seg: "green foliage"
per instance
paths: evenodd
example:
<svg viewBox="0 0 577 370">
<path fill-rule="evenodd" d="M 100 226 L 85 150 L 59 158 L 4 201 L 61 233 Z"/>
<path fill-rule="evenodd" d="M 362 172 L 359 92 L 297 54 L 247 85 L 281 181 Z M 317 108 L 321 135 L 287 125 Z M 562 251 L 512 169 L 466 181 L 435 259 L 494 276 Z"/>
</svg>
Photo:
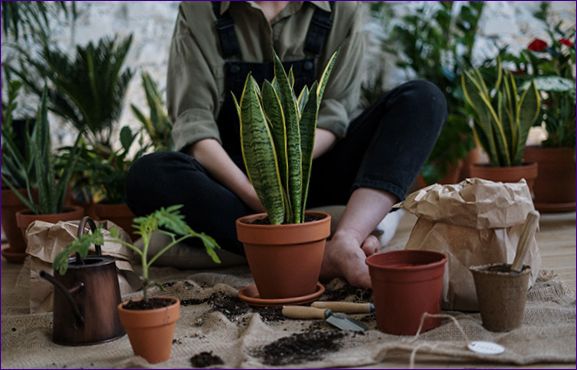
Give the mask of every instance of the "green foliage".
<svg viewBox="0 0 577 370">
<path fill-rule="evenodd" d="M 529 130 L 539 116 L 540 104 L 540 96 L 533 80 L 525 91 L 519 91 L 514 77 L 512 73 L 503 69 L 499 60 L 496 67 L 497 77 L 495 85 L 489 88 L 480 71 L 476 69 L 466 71 L 462 77 L 462 86 L 467 104 L 471 107 L 474 113 L 474 129 L 476 136 L 489 157 L 492 166 L 514 166 L 522 164 L 524 150 Z"/>
<path fill-rule="evenodd" d="M 575 26 L 563 27 L 561 22 L 553 23 L 549 21 L 550 2 L 542 2 L 538 11 L 534 16 L 541 21 L 548 35 L 548 40 L 535 39 L 527 47 L 518 54 L 509 53 L 508 47 L 502 48 L 499 53 L 501 59 L 514 66 L 516 78 L 520 84 L 527 85 L 529 80 L 534 80 L 543 101 L 540 118 L 534 123 L 539 126 L 543 123 L 548 135 L 547 139 L 541 145 L 548 147 L 570 147 L 575 148 L 575 74 Z"/>
<path fill-rule="evenodd" d="M 142 86 L 145 92 L 146 98 L 149 108 L 149 115 L 147 116 L 139 109 L 135 105 L 131 104 L 131 108 L 135 116 L 139 121 L 151 140 L 151 144 L 156 151 L 167 151 L 171 150 L 173 146 L 171 137 L 172 123 L 165 110 L 163 100 L 156 83 L 147 72 L 143 72 L 141 76 L 142 80 Z"/>
<path fill-rule="evenodd" d="M 443 2 L 424 4 L 413 13 L 401 17 L 401 22 L 394 28 L 390 38 L 383 45 L 384 49 L 399 58 L 397 65 L 408 73 L 414 73 L 416 77 L 430 81 L 440 88 L 447 100 L 448 108 L 448 117 L 437 142 L 423 169 L 423 174 L 427 183 L 433 183 L 445 176 L 450 168 L 464 158 L 474 145 L 473 136 L 468 123 L 468 117 L 460 85 L 460 79 L 464 70 L 471 67 L 473 49 L 477 35 L 479 21 L 483 12 L 484 2 L 469 1 L 471 2 Z"/>
<path fill-rule="evenodd" d="M 33 163 L 30 159 L 30 152 L 28 143 L 24 142 L 18 144 L 14 129 L 14 121 L 13 116 L 18 107 L 16 100 L 23 83 L 17 80 L 11 80 L 9 73 L 5 69 L 5 77 L 4 81 L 7 87 L 7 101 L 2 103 L 2 179 L 7 181 L 14 187 L 20 189 L 26 189 L 28 183 L 34 186 L 34 180 L 32 168 Z M 28 122 L 26 122 L 23 132 L 29 132 Z"/>
<path fill-rule="evenodd" d="M 81 194 L 81 201 L 86 203 L 95 202 L 102 202 L 110 204 L 117 204 L 125 202 L 125 191 L 127 174 L 133 161 L 141 157 L 146 149 L 142 142 L 141 134 L 135 133 L 127 126 L 123 126 L 119 133 L 120 148 L 116 150 L 98 150 L 102 147 L 92 147 L 82 140 L 76 149 L 72 147 L 61 148 L 60 167 L 64 167 L 74 153 L 77 159 L 77 163 L 75 171 L 75 176 L 72 181 L 74 191 Z M 129 156 L 130 150 L 136 142 L 140 148 L 131 159 Z"/>
<path fill-rule="evenodd" d="M 27 190 L 27 197 L 17 191 L 22 184 L 15 183 L 5 172 L 3 166 L 2 177 L 3 183 L 7 185 L 34 214 L 50 214 L 63 212 L 64 200 L 68 185 L 76 164 L 76 156 L 72 154 L 61 172 L 56 169 L 54 157 L 51 147 L 50 129 L 47 114 L 47 95 L 46 90 L 42 97 L 32 134 L 26 133 L 27 152 L 25 157 L 18 159 L 23 167 L 21 174 Z M 16 150 L 12 148 L 8 152 L 12 161 L 17 158 Z M 32 195 L 31 188 L 36 185 L 38 196 L 36 201 Z M 77 146 L 81 135 L 79 135 L 73 148 Z M 2 144 L 11 145 L 9 141 Z"/>
<path fill-rule="evenodd" d="M 34 94 L 41 96 L 46 79 L 49 83 L 48 100 L 50 110 L 72 124 L 78 131 L 82 132 L 93 146 L 101 145 L 110 148 L 113 125 L 120 116 L 126 89 L 133 73 L 130 69 L 124 69 L 123 65 L 132 41 L 132 36 L 120 41 L 115 38 L 103 38 L 95 44 L 91 42 L 85 46 L 77 46 L 75 58 L 71 60 L 65 52 L 48 43 L 42 45 L 38 56 L 31 54 L 25 49 L 20 48 L 20 69 L 12 69 Z"/>
<path fill-rule="evenodd" d="M 73 2 L 68 4 L 64 1 L 56 1 L 52 2 L 40 1 L 2 1 L 2 29 L 4 36 L 16 41 L 32 39 L 43 41 L 47 41 L 50 31 L 50 19 L 58 16 L 62 14 L 67 17 L 76 18 L 76 4 Z"/>
<path fill-rule="evenodd" d="M 133 226 L 137 234 L 141 236 L 143 244 L 142 249 L 121 239 L 117 229 L 112 229 L 110 238 L 104 238 L 100 227 L 93 234 L 85 234 L 66 247 L 55 259 L 54 268 L 64 275 L 68 266 L 68 257 L 73 253 L 78 253 L 84 257 L 88 254 L 89 247 L 93 244 L 102 244 L 106 242 L 119 243 L 130 249 L 140 257 L 142 270 L 144 300 L 148 300 L 148 289 L 150 285 L 149 271 L 154 262 L 174 246 L 189 238 L 197 238 L 201 240 L 207 253 L 215 263 L 221 263 L 220 259 L 216 252 L 220 247 L 213 238 L 203 233 L 198 233 L 191 229 L 185 221 L 183 215 L 179 212 L 183 205 L 175 205 L 160 209 L 147 216 L 135 218 Z M 165 246 L 149 259 L 148 251 L 153 232 L 159 232 L 171 238 L 171 242 Z"/>
<path fill-rule="evenodd" d="M 338 54 L 337 51 L 329 60 L 318 84 L 315 82 L 311 88 L 305 87 L 297 99 L 294 90 L 294 77 L 291 70 L 287 75 L 279 58 L 275 54 L 275 76 L 272 82 L 265 81 L 261 90 L 252 76 L 248 75 L 239 104 L 235 98 L 241 129 L 241 144 L 244 162 L 250 180 L 267 212 L 270 224 L 295 223 L 303 223 L 311 170 L 314 139 L 319 107 L 327 83 Z"/>
</svg>

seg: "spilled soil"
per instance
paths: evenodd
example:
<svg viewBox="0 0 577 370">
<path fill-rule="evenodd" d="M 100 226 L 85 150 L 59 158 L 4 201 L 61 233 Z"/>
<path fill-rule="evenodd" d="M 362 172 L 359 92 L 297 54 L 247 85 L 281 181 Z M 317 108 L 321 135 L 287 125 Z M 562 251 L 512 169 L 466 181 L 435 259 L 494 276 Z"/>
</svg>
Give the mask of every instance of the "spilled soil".
<svg viewBox="0 0 577 370">
<path fill-rule="evenodd" d="M 225 363 L 219 356 L 215 355 L 211 352 L 201 352 L 191 357 L 190 360 L 191 366 L 197 368 L 203 368 L 211 366 L 222 365 Z"/>
</svg>

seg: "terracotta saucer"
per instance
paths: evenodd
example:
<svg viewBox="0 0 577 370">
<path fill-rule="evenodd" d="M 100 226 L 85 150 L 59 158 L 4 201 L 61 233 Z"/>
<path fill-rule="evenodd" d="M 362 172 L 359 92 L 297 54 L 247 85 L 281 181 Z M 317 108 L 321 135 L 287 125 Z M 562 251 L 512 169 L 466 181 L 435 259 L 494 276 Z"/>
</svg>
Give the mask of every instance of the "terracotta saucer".
<svg viewBox="0 0 577 370">
<path fill-rule="evenodd" d="M 239 299 L 246 302 L 250 305 L 255 306 L 275 306 L 292 304 L 293 305 L 304 304 L 312 302 L 322 295 L 325 291 L 325 287 L 321 283 L 317 283 L 317 287 L 315 292 L 304 296 L 287 298 L 273 299 L 268 299 L 260 298 L 256 285 L 250 285 L 239 290 Z"/>
</svg>

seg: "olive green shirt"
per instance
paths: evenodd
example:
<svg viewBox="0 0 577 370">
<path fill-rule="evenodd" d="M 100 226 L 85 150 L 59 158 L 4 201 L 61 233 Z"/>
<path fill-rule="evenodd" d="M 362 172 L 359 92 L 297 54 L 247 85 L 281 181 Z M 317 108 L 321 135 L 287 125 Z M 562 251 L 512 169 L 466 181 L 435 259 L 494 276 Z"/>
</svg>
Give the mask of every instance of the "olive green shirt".
<svg viewBox="0 0 577 370">
<path fill-rule="evenodd" d="M 244 61 L 260 63 L 273 60 L 273 48 L 284 62 L 306 58 L 304 47 L 305 39 L 315 6 L 333 12 L 333 24 L 323 50 L 319 56 L 317 74 L 321 73 L 331 55 L 340 47 L 340 53 L 327 86 L 319 114 L 318 127 L 331 131 L 339 138 L 343 137 L 351 120 L 358 114 L 362 68 L 361 63 L 364 47 L 364 39 L 361 28 L 362 18 L 362 6 L 356 2 L 336 2 L 332 10 L 327 1 L 317 1 L 311 6 L 302 2 L 292 2 L 269 23 L 257 4 L 252 2 L 222 2 L 220 12 L 229 10 L 233 18 L 242 56 Z M 220 45 L 215 25 L 216 18 L 209 2 L 185 2 L 180 5 L 170 49 L 167 80 L 167 96 L 168 110 L 174 125 L 172 133 L 176 151 L 189 145 L 206 138 L 220 139 L 216 120 L 227 93 L 224 80 L 224 61 L 220 52 Z"/>
</svg>

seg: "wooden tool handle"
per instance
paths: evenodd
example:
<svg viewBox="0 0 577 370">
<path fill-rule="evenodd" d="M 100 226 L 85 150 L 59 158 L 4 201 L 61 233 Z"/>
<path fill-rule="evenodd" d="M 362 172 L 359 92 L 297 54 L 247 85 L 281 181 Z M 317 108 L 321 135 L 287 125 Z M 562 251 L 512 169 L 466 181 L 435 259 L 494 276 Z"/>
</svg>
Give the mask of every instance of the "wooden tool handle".
<svg viewBox="0 0 577 370">
<path fill-rule="evenodd" d="M 538 226 L 539 218 L 539 212 L 532 210 L 528 215 L 524 224 L 522 232 L 517 245 L 515 258 L 511 267 L 511 271 L 520 272 L 522 271 L 523 262 L 528 249 L 528 247 L 533 237 Z"/>
<path fill-rule="evenodd" d="M 338 312 L 352 314 L 367 314 L 372 312 L 374 308 L 373 304 L 369 303 L 360 303 L 337 301 L 316 301 L 311 304 L 312 307 L 327 309 L 329 309 L 334 312 Z"/>
<path fill-rule="evenodd" d="M 303 306 L 283 306 L 282 313 L 285 317 L 296 319 L 325 319 L 325 312 L 328 310 L 319 308 Z"/>
</svg>

